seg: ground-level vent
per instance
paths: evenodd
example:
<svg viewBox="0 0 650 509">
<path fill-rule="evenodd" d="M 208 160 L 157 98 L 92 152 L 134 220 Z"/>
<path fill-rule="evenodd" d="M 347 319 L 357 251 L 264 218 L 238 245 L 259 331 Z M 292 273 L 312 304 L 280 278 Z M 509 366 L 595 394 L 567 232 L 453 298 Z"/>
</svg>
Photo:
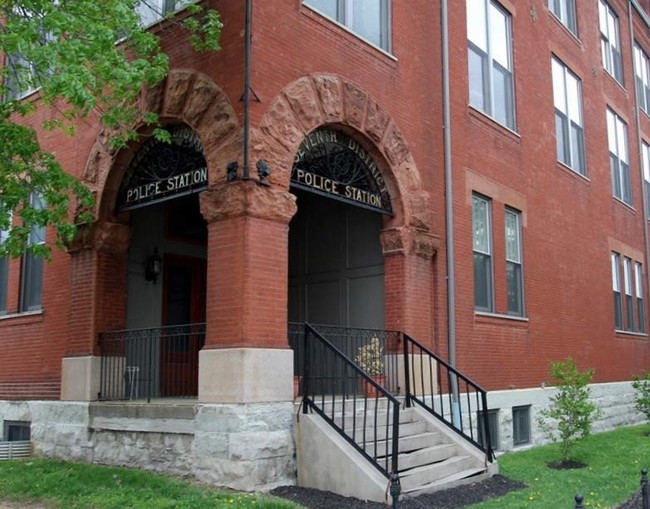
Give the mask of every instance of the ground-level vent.
<svg viewBox="0 0 650 509">
<path fill-rule="evenodd" d="M 0 441 L 0 460 L 9 460 L 23 458 L 31 456 L 31 441 Z"/>
</svg>

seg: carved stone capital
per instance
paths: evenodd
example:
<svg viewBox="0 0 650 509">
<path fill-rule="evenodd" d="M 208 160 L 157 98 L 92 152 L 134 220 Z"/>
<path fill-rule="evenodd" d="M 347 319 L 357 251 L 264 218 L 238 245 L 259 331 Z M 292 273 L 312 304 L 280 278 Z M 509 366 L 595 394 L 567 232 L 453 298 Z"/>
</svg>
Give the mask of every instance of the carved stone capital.
<svg viewBox="0 0 650 509">
<path fill-rule="evenodd" d="M 122 255 L 128 251 L 131 235 L 131 231 L 129 225 L 107 222 L 96 222 L 91 224 L 86 224 L 79 226 L 75 237 L 67 247 L 68 252 L 73 253 L 92 249 L 99 253 Z"/>
<path fill-rule="evenodd" d="M 380 239 L 384 256 L 397 255 L 413 255 L 428 259 L 432 259 L 440 245 L 440 238 L 424 230 L 407 227 L 399 227 L 381 231 Z"/>
<path fill-rule="evenodd" d="M 284 189 L 273 186 L 262 186 L 253 180 L 228 183 L 205 191 L 200 194 L 200 206 L 202 215 L 208 223 L 245 216 L 260 218 L 275 222 L 287 224 L 296 212 L 297 208 L 295 196 Z"/>
</svg>

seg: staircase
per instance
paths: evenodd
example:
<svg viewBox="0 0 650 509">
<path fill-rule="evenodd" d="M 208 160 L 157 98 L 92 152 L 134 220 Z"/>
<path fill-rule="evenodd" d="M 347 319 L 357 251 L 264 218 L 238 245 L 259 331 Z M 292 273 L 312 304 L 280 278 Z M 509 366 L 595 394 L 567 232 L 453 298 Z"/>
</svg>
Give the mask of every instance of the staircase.
<svg viewBox="0 0 650 509">
<path fill-rule="evenodd" d="M 403 409 L 399 412 L 398 473 L 401 486 L 401 497 L 418 495 L 477 481 L 496 473 L 496 464 L 486 463 L 485 456 L 470 445 L 464 444 L 442 424 L 420 409 L 412 407 Z M 300 486 L 316 488 L 362 499 L 390 503 L 389 481 L 369 466 L 367 461 L 352 445 L 316 414 L 299 414 L 296 424 L 298 472 L 298 482 Z M 382 465 L 389 458 L 392 446 L 390 439 L 392 427 L 375 426 L 375 422 L 386 422 L 386 401 L 377 400 L 379 408 L 375 420 L 374 409 L 366 411 L 365 426 L 363 409 L 353 410 L 352 405 L 347 405 L 346 412 L 336 411 L 334 419 L 339 426 L 345 426 L 354 419 L 356 425 L 350 433 L 368 455 L 376 458 Z"/>
<path fill-rule="evenodd" d="M 486 392 L 475 383 L 407 335 L 399 332 L 337 328 L 304 324 L 304 335 L 300 339 L 304 351 L 300 353 L 303 382 L 302 395 L 296 415 L 295 430 L 299 485 L 378 502 L 394 503 L 405 496 L 413 496 L 479 480 L 498 472 L 489 441 Z M 381 342 L 383 372 L 372 376 L 353 360 L 359 347 Z M 480 434 L 487 439 L 484 445 L 479 439 Z"/>
</svg>

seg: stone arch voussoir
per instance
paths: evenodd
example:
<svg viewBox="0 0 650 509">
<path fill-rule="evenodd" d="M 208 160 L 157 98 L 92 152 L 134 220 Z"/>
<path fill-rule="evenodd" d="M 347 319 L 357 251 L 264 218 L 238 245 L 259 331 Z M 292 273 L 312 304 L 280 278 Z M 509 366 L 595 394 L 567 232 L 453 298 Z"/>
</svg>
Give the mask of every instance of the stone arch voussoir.
<svg viewBox="0 0 650 509">
<path fill-rule="evenodd" d="M 390 222 L 390 227 L 408 226 L 428 232 L 433 224 L 428 192 L 424 190 L 420 176 L 405 139 L 391 115 L 365 90 L 357 84 L 339 75 L 317 73 L 299 78 L 288 85 L 271 102 L 258 127 L 251 132 L 251 147 L 254 160 L 263 158 L 273 170 L 270 179 L 271 183 L 288 189 L 294 158 L 304 137 L 317 128 L 328 125 L 337 125 L 350 132 L 363 138 L 366 145 L 377 158 L 389 187 L 395 216 Z"/>
<path fill-rule="evenodd" d="M 202 143 L 207 164 L 210 186 L 225 180 L 225 168 L 227 161 L 236 160 L 236 153 L 241 150 L 241 136 L 239 123 L 235 112 L 229 99 L 223 90 L 206 75 L 195 70 L 181 69 L 174 69 L 169 74 L 165 81 L 157 87 L 143 90 L 139 103 L 141 111 L 153 111 L 158 113 L 163 123 L 185 123 L 196 131 Z M 134 148 L 119 151 L 111 150 L 108 143 L 109 133 L 102 131 L 91 150 L 81 180 L 95 193 L 97 200 L 96 216 L 98 220 L 112 219 L 116 194 L 122 178 L 123 172 L 134 152 Z M 133 127 L 137 131 L 142 131 L 147 128 L 141 122 Z"/>
</svg>

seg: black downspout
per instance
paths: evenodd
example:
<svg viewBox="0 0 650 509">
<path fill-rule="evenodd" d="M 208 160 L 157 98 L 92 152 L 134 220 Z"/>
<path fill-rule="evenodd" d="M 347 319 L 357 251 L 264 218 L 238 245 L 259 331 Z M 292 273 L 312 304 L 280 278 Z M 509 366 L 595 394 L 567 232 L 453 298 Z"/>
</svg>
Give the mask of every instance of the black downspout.
<svg viewBox="0 0 650 509">
<path fill-rule="evenodd" d="M 249 148 L 250 126 L 249 111 L 250 113 L 250 91 L 251 69 L 251 42 L 252 36 L 251 29 L 252 7 L 252 0 L 246 0 L 245 9 L 245 33 L 244 78 L 244 85 L 243 100 L 244 106 L 243 125 L 243 180 L 247 180 L 250 178 L 249 173 Z"/>
</svg>

